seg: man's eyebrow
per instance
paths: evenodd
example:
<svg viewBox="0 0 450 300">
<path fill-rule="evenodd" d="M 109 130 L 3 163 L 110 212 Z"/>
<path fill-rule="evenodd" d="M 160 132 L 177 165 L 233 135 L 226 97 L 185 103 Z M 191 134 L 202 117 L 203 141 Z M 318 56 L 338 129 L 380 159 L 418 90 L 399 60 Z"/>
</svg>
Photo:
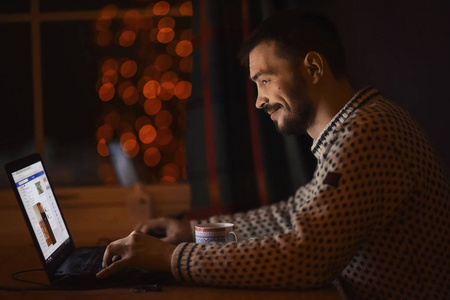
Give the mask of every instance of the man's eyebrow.
<svg viewBox="0 0 450 300">
<path fill-rule="evenodd" d="M 262 74 L 264 73 L 261 71 L 260 71 L 255 74 L 255 75 L 250 77 L 251 80 L 255 82 L 257 81 L 258 77 Z"/>
<path fill-rule="evenodd" d="M 250 77 L 251 80 L 255 82 L 256 82 L 261 75 L 268 74 L 273 74 L 273 72 L 267 71 L 260 71 L 258 72 L 254 75 Z"/>
</svg>

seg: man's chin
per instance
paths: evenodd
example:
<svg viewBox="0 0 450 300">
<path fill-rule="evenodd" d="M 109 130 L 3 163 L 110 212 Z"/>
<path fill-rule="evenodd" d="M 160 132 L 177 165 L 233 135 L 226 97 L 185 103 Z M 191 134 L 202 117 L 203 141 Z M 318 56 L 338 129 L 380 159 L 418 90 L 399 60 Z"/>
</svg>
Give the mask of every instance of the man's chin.
<svg viewBox="0 0 450 300">
<path fill-rule="evenodd" d="M 296 124 L 296 126 L 295 127 L 293 123 L 290 127 L 289 124 L 285 124 L 279 125 L 277 121 L 274 121 L 274 125 L 277 131 L 283 135 L 287 135 L 304 134 L 302 133 L 306 132 L 307 126 L 301 126 L 300 124 Z"/>
</svg>

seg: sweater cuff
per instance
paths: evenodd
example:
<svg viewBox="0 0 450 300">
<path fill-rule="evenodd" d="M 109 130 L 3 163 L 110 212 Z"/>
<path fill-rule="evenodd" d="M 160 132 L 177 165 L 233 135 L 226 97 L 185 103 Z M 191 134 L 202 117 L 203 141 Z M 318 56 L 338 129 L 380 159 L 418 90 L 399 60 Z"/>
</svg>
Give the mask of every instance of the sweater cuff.
<svg viewBox="0 0 450 300">
<path fill-rule="evenodd" d="M 195 282 L 192 278 L 190 267 L 191 257 L 194 250 L 198 245 L 194 243 L 180 243 L 176 248 L 173 253 L 171 261 L 171 268 L 172 274 L 176 280 L 187 282 Z"/>
</svg>

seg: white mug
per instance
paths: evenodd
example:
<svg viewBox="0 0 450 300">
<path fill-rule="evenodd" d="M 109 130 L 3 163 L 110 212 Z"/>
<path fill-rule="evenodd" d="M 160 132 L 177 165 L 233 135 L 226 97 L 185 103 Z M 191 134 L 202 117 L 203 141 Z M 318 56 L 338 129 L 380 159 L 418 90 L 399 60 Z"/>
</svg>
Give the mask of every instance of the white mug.
<svg viewBox="0 0 450 300">
<path fill-rule="evenodd" d="M 234 224 L 230 223 L 207 223 L 205 224 L 200 224 L 195 226 L 195 233 L 196 243 L 203 243 L 220 242 L 225 243 L 234 241 L 235 242 L 237 241 L 237 237 L 234 231 Z"/>
</svg>

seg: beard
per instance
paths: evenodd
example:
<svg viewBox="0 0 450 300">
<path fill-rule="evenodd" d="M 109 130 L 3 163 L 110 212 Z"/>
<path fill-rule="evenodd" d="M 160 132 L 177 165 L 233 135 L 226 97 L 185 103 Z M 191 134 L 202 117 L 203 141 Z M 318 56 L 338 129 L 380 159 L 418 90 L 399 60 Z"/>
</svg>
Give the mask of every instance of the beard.
<svg viewBox="0 0 450 300">
<path fill-rule="evenodd" d="M 278 132 L 284 135 L 299 134 L 306 132 L 310 125 L 310 120 L 313 108 L 312 107 L 312 102 L 309 98 L 304 91 L 304 81 L 302 80 L 299 84 L 293 85 L 288 89 L 286 91 L 286 97 L 291 100 L 291 108 L 283 107 L 277 107 L 276 108 L 277 104 L 273 105 L 276 107 L 266 107 L 266 111 L 277 109 L 277 108 L 285 110 L 285 114 L 283 119 L 280 123 L 274 119 L 274 124 Z"/>
</svg>

